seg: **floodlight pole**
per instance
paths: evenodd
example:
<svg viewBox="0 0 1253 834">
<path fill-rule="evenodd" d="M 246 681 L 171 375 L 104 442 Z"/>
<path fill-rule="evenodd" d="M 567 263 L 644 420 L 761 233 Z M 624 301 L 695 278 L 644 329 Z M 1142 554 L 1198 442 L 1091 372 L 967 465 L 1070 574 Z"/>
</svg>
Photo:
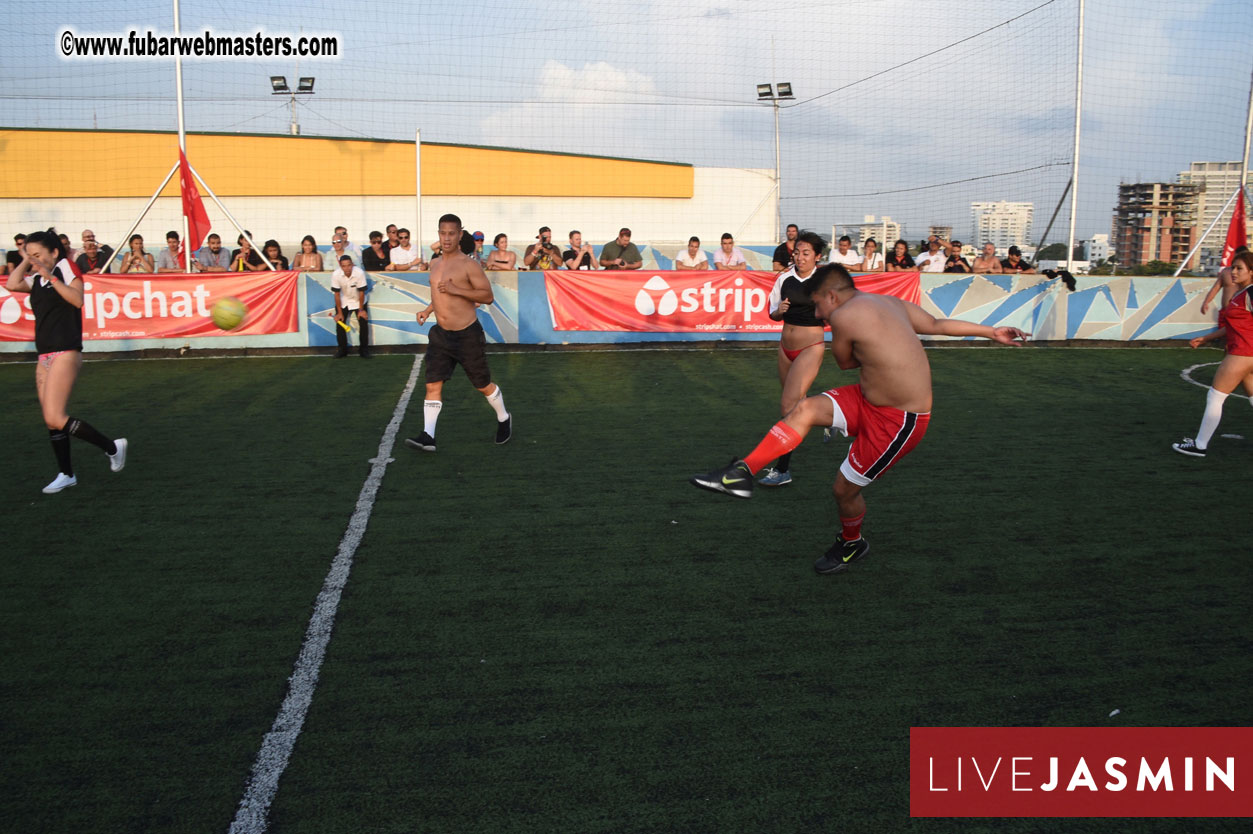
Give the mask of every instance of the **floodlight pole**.
<svg viewBox="0 0 1253 834">
<path fill-rule="evenodd" d="M 1243 147 L 1243 153 L 1241 169 L 1241 188 L 1244 189 L 1247 185 L 1248 172 L 1250 161 L 1250 143 L 1253 138 L 1253 77 L 1251 77 L 1250 88 L 1250 98 L 1246 123 L 1246 129 Z"/>
<path fill-rule="evenodd" d="M 1078 169 L 1080 157 L 1080 147 L 1083 77 L 1083 49 L 1085 0 L 1078 1 L 1077 60 L 1074 139 L 1074 145 L 1072 163 L 1070 220 L 1066 262 L 1068 270 L 1074 270 L 1073 259 L 1078 197 Z"/>
</svg>

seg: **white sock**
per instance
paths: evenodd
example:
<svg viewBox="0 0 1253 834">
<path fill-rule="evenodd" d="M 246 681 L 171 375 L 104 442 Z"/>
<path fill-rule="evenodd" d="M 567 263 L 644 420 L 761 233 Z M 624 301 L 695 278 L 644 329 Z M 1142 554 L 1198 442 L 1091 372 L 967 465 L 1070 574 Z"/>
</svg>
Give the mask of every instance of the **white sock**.
<svg viewBox="0 0 1253 834">
<path fill-rule="evenodd" d="M 1205 450 L 1221 420 L 1223 405 L 1228 394 L 1219 392 L 1211 387 L 1207 391 L 1206 407 L 1201 425 L 1196 438 L 1197 449 Z"/>
<path fill-rule="evenodd" d="M 424 430 L 430 437 L 434 438 L 436 424 L 442 405 L 442 401 L 438 400 L 424 400 Z"/>
<path fill-rule="evenodd" d="M 497 416 L 498 422 L 502 422 L 509 418 L 509 414 L 506 410 L 503 400 L 503 392 L 498 384 L 495 390 L 492 394 L 487 396 L 487 400 L 494 410 Z"/>
</svg>

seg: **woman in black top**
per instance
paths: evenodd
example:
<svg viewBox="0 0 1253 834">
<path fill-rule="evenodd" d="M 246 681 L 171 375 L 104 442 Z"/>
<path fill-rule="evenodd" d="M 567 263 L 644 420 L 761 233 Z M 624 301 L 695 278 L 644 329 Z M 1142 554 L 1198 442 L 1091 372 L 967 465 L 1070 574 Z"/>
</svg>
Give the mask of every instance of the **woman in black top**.
<svg viewBox="0 0 1253 834">
<path fill-rule="evenodd" d="M 266 256 L 278 271 L 289 271 L 289 264 L 288 260 L 282 253 L 279 243 L 272 239 L 265 242 L 264 249 Z"/>
<path fill-rule="evenodd" d="M 888 255 L 886 261 L 886 271 L 892 271 L 913 270 L 916 265 L 908 250 L 908 244 L 903 240 L 899 239 L 894 243 L 893 252 Z"/>
<path fill-rule="evenodd" d="M 67 415 L 68 402 L 82 362 L 82 322 L 83 288 L 76 266 L 69 261 L 64 247 L 53 228 L 45 232 L 36 232 L 27 238 L 23 260 L 8 278 L 6 287 L 9 291 L 30 293 L 30 307 L 35 317 L 35 343 L 39 355 L 36 371 L 37 394 L 60 472 L 42 491 L 48 495 L 77 484 L 72 468 L 69 437 L 74 436 L 96 445 L 108 455 L 112 471 L 117 472 L 124 468 L 127 451 L 127 439 L 110 440 L 86 422 Z"/>
<path fill-rule="evenodd" d="M 785 415 L 808 395 L 808 389 L 816 379 L 826 349 L 824 331 L 826 323 L 817 317 L 814 304 L 808 293 L 807 281 L 815 272 L 819 255 L 825 246 L 825 241 L 814 232 L 801 232 L 794 245 L 791 266 L 778 275 L 768 303 L 770 319 L 783 322 L 777 361 L 778 374 L 782 388 L 781 413 Z M 791 452 L 779 458 L 774 465 L 762 471 L 757 482 L 764 486 L 781 486 L 791 482 L 790 463 Z"/>
</svg>

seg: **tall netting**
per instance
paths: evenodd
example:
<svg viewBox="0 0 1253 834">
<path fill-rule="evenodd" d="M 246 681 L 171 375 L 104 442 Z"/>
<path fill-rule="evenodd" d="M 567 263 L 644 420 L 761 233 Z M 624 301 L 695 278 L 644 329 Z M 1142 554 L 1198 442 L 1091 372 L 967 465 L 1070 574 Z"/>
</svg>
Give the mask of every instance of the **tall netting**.
<svg viewBox="0 0 1253 834">
<path fill-rule="evenodd" d="M 935 226 L 978 244 L 977 204 L 1015 204 L 1032 218 L 1016 235 L 1023 244 L 1038 244 L 1056 207 L 1062 206 L 1047 241 L 1063 241 L 1067 233 L 1077 60 L 1078 0 L 968 0 L 923 4 L 892 0 L 782 3 L 469 1 L 408 6 L 378 2 L 187 0 L 180 5 L 183 34 L 337 34 L 339 57 L 196 59 L 183 62 L 187 131 L 252 137 L 247 144 L 189 140 L 191 159 L 239 221 L 261 238 L 276 237 L 289 254 L 306 231 L 326 245 L 336 217 L 345 217 L 355 243 L 389 223 L 419 225 L 426 242 L 444 205 L 481 217 L 489 239 L 498 231 L 525 246 L 540 225 L 552 225 L 558 240 L 579 225 L 599 244 L 623 225 L 644 229 L 648 239 L 670 245 L 698 233 L 709 249 L 724 230 L 745 244 L 768 245 L 779 238 L 778 220 L 830 234 L 888 217 L 914 245 Z M 76 237 L 84 227 L 111 241 L 127 229 L 177 156 L 126 132 L 176 130 L 173 61 L 59 59 L 57 33 L 124 35 L 131 29 L 172 32 L 170 0 L 69 2 L 43 6 L 4 5 L 0 127 L 94 132 L 89 137 L 39 133 L 37 151 L 7 132 L 1 222 L 8 228 L 55 222 Z M 1176 182 L 1195 163 L 1240 160 L 1253 64 L 1253 19 L 1245 0 L 1180 5 L 1166 0 L 1088 0 L 1085 26 L 1084 115 L 1077 237 L 1110 233 L 1122 182 Z M 413 141 L 418 129 L 431 146 L 484 146 L 548 152 L 488 160 L 423 147 L 423 206 L 414 199 L 414 149 L 388 145 Z M 258 136 L 289 137 L 296 122 L 302 138 L 381 140 L 376 146 L 331 146 L 311 156 L 260 144 Z M 152 250 L 178 222 L 179 203 L 171 196 L 158 202 L 140 227 Z M 635 173 L 583 166 L 584 155 L 691 165 L 687 180 L 662 167 Z M 312 95 L 272 95 L 270 76 L 316 78 Z M 234 226 L 210 203 L 210 219 L 233 246 Z M 758 84 L 777 97 L 780 83 L 790 84 L 792 98 L 759 98 Z M 776 151 L 780 160 L 779 207 L 774 201 Z"/>
</svg>

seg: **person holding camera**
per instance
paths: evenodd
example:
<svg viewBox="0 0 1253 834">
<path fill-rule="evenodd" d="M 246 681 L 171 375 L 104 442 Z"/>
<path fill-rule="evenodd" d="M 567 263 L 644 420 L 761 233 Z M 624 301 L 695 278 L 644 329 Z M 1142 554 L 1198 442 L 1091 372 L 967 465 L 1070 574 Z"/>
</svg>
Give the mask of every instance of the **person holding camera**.
<svg viewBox="0 0 1253 834">
<path fill-rule="evenodd" d="M 543 225 L 539 230 L 537 237 L 537 242 L 528 246 L 524 254 L 523 263 L 525 268 L 535 270 L 547 270 L 560 269 L 563 264 L 562 254 L 559 247 L 551 242 L 551 228 Z"/>
</svg>

